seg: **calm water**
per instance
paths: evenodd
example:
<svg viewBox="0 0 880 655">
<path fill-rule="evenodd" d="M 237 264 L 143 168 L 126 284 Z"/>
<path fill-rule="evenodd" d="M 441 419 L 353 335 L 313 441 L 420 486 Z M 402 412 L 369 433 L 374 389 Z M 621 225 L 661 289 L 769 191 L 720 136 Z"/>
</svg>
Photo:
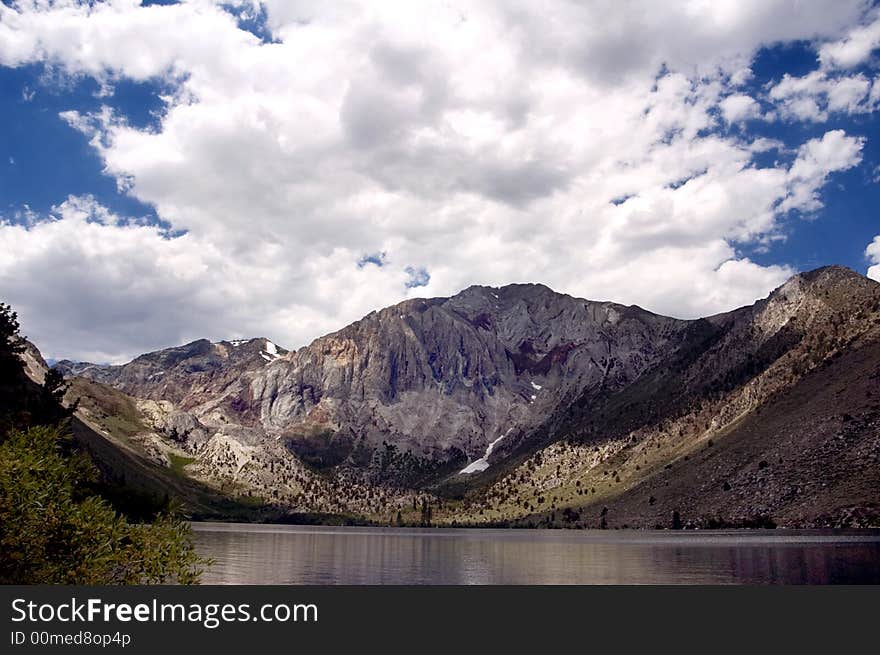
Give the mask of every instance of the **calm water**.
<svg viewBox="0 0 880 655">
<path fill-rule="evenodd" d="M 880 583 L 880 531 L 847 532 L 817 531 L 679 532 L 456 529 L 413 529 L 347 528 L 214 523 L 193 523 L 198 551 L 217 560 L 203 578 L 203 583 L 222 584 L 584 584 L 805 583 Z"/>
</svg>

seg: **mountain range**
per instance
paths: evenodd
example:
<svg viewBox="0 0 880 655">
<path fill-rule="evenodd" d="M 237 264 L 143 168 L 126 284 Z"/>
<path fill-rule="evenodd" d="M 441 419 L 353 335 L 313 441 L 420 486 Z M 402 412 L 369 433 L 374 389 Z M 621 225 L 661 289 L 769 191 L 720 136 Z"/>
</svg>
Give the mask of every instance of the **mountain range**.
<svg viewBox="0 0 880 655">
<path fill-rule="evenodd" d="M 304 347 L 290 351 L 265 338 L 214 342 L 203 340 L 142 355 L 124 365 L 103 365 L 63 360 L 54 365 L 70 380 L 69 399 L 79 398 L 77 418 L 88 432 L 94 457 L 114 460 L 118 469 L 139 465 L 141 484 L 179 496 L 194 515 L 206 510 L 185 489 L 197 488 L 254 508 L 254 517 L 407 524 L 602 527 L 870 526 L 880 524 L 880 284 L 842 267 L 831 266 L 795 276 L 756 304 L 694 321 L 669 318 L 632 306 L 573 298 L 540 285 L 473 286 L 449 298 L 412 299 L 373 313 Z M 39 378 L 47 368 L 35 347 L 24 353 L 30 377 Z"/>
</svg>

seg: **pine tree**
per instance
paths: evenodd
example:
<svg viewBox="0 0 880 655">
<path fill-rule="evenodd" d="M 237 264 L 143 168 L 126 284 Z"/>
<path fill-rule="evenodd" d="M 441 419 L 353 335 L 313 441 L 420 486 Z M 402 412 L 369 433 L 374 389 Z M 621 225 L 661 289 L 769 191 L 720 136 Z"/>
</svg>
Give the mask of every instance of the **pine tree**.
<svg viewBox="0 0 880 655">
<path fill-rule="evenodd" d="M 422 499 L 421 516 L 421 527 L 430 527 L 432 519 L 432 509 L 427 499 Z"/>
<path fill-rule="evenodd" d="M 25 347 L 19 336 L 19 325 L 17 315 L 8 304 L 0 303 L 0 383 L 7 382 L 13 377 L 17 375 L 21 369 L 21 362 L 17 355 L 25 351 Z"/>
<path fill-rule="evenodd" d="M 40 388 L 39 406 L 36 413 L 39 418 L 39 423 L 48 425 L 62 423 L 75 413 L 79 403 L 79 398 L 67 407 L 63 406 L 63 399 L 70 385 L 64 379 L 59 370 L 53 368 L 48 371 Z"/>
<path fill-rule="evenodd" d="M 678 511 L 674 510 L 672 514 L 672 530 L 682 530 L 682 525 L 680 515 Z"/>
</svg>

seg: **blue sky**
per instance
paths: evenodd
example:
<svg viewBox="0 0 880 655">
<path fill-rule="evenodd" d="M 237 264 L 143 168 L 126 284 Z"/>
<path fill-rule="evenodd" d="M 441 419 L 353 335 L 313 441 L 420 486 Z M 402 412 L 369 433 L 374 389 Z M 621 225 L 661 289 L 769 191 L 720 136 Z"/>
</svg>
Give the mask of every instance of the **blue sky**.
<svg viewBox="0 0 880 655">
<path fill-rule="evenodd" d="M 763 254 L 757 253 L 752 256 L 759 263 L 790 264 L 801 271 L 829 264 L 841 264 L 863 273 L 868 263 L 864 248 L 880 230 L 880 215 L 877 210 L 880 205 L 880 139 L 870 137 L 880 134 L 879 115 L 875 112 L 861 115 L 837 115 L 829 122 L 816 123 L 797 121 L 750 121 L 748 131 L 778 140 L 793 146 L 820 135 L 831 126 L 865 138 L 862 163 L 850 170 L 838 173 L 822 193 L 824 208 L 817 213 L 795 214 L 787 221 L 786 240 Z M 749 85 L 750 92 L 758 95 L 763 86 L 772 84 L 786 75 L 805 75 L 820 68 L 815 51 L 807 42 L 770 46 L 758 53 L 752 65 L 754 78 Z M 871 75 L 872 66 L 867 63 L 852 70 L 857 74 Z"/>
<path fill-rule="evenodd" d="M 51 69 L 43 63 L 12 67 L 0 67 L 0 109 L 4 118 L 0 136 L 5 165 L 0 182 L 0 200 L 7 216 L 27 207 L 43 215 L 69 195 L 93 195 L 105 206 L 121 214 L 131 216 L 148 216 L 153 220 L 159 220 L 153 208 L 118 190 L 115 178 L 102 174 L 103 163 L 85 135 L 72 129 L 58 114 L 74 108 L 84 113 L 98 111 L 102 105 L 113 106 L 131 125 L 146 128 L 156 124 L 153 113 L 163 109 L 158 97 L 162 86 L 156 83 L 135 83 L 124 81 L 115 85 L 113 94 L 108 97 L 96 97 L 101 86 L 92 78 L 57 80 L 52 77 Z"/>
<path fill-rule="evenodd" d="M 294 347 L 381 306 L 419 295 L 449 295 L 468 285 L 537 281 L 571 294 L 640 305 L 679 317 L 709 314 L 754 301 L 795 272 L 836 262 L 863 273 L 880 262 L 880 219 L 880 133 L 878 129 L 880 14 L 872 2 L 773 2 L 705 16 L 672 2 L 665 11 L 584 7 L 552 2 L 540 15 L 532 6 L 492 2 L 340 5 L 233 2 L 140 3 L 121 0 L 108 3 L 43 5 L 3 2 L 0 18 L 0 244 L 10 255 L 0 267 L 0 295 L 19 309 L 25 329 L 48 355 L 119 361 L 143 351 L 199 337 L 224 338 L 264 335 Z"/>
</svg>

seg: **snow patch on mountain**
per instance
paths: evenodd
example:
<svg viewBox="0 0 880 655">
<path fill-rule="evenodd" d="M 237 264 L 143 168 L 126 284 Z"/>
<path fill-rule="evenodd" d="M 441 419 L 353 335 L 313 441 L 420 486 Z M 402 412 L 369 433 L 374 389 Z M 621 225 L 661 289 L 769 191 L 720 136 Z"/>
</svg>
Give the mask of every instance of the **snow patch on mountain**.
<svg viewBox="0 0 880 655">
<path fill-rule="evenodd" d="M 260 352 L 261 357 L 267 361 L 267 362 L 271 362 L 280 357 L 281 355 L 278 351 L 277 346 L 271 341 L 267 340 L 265 345 L 265 349 Z"/>
<path fill-rule="evenodd" d="M 460 474 L 470 474 L 484 471 L 490 466 L 488 459 L 496 445 L 512 432 L 512 427 L 488 445 L 483 456 L 470 464 L 460 471 Z"/>
</svg>

